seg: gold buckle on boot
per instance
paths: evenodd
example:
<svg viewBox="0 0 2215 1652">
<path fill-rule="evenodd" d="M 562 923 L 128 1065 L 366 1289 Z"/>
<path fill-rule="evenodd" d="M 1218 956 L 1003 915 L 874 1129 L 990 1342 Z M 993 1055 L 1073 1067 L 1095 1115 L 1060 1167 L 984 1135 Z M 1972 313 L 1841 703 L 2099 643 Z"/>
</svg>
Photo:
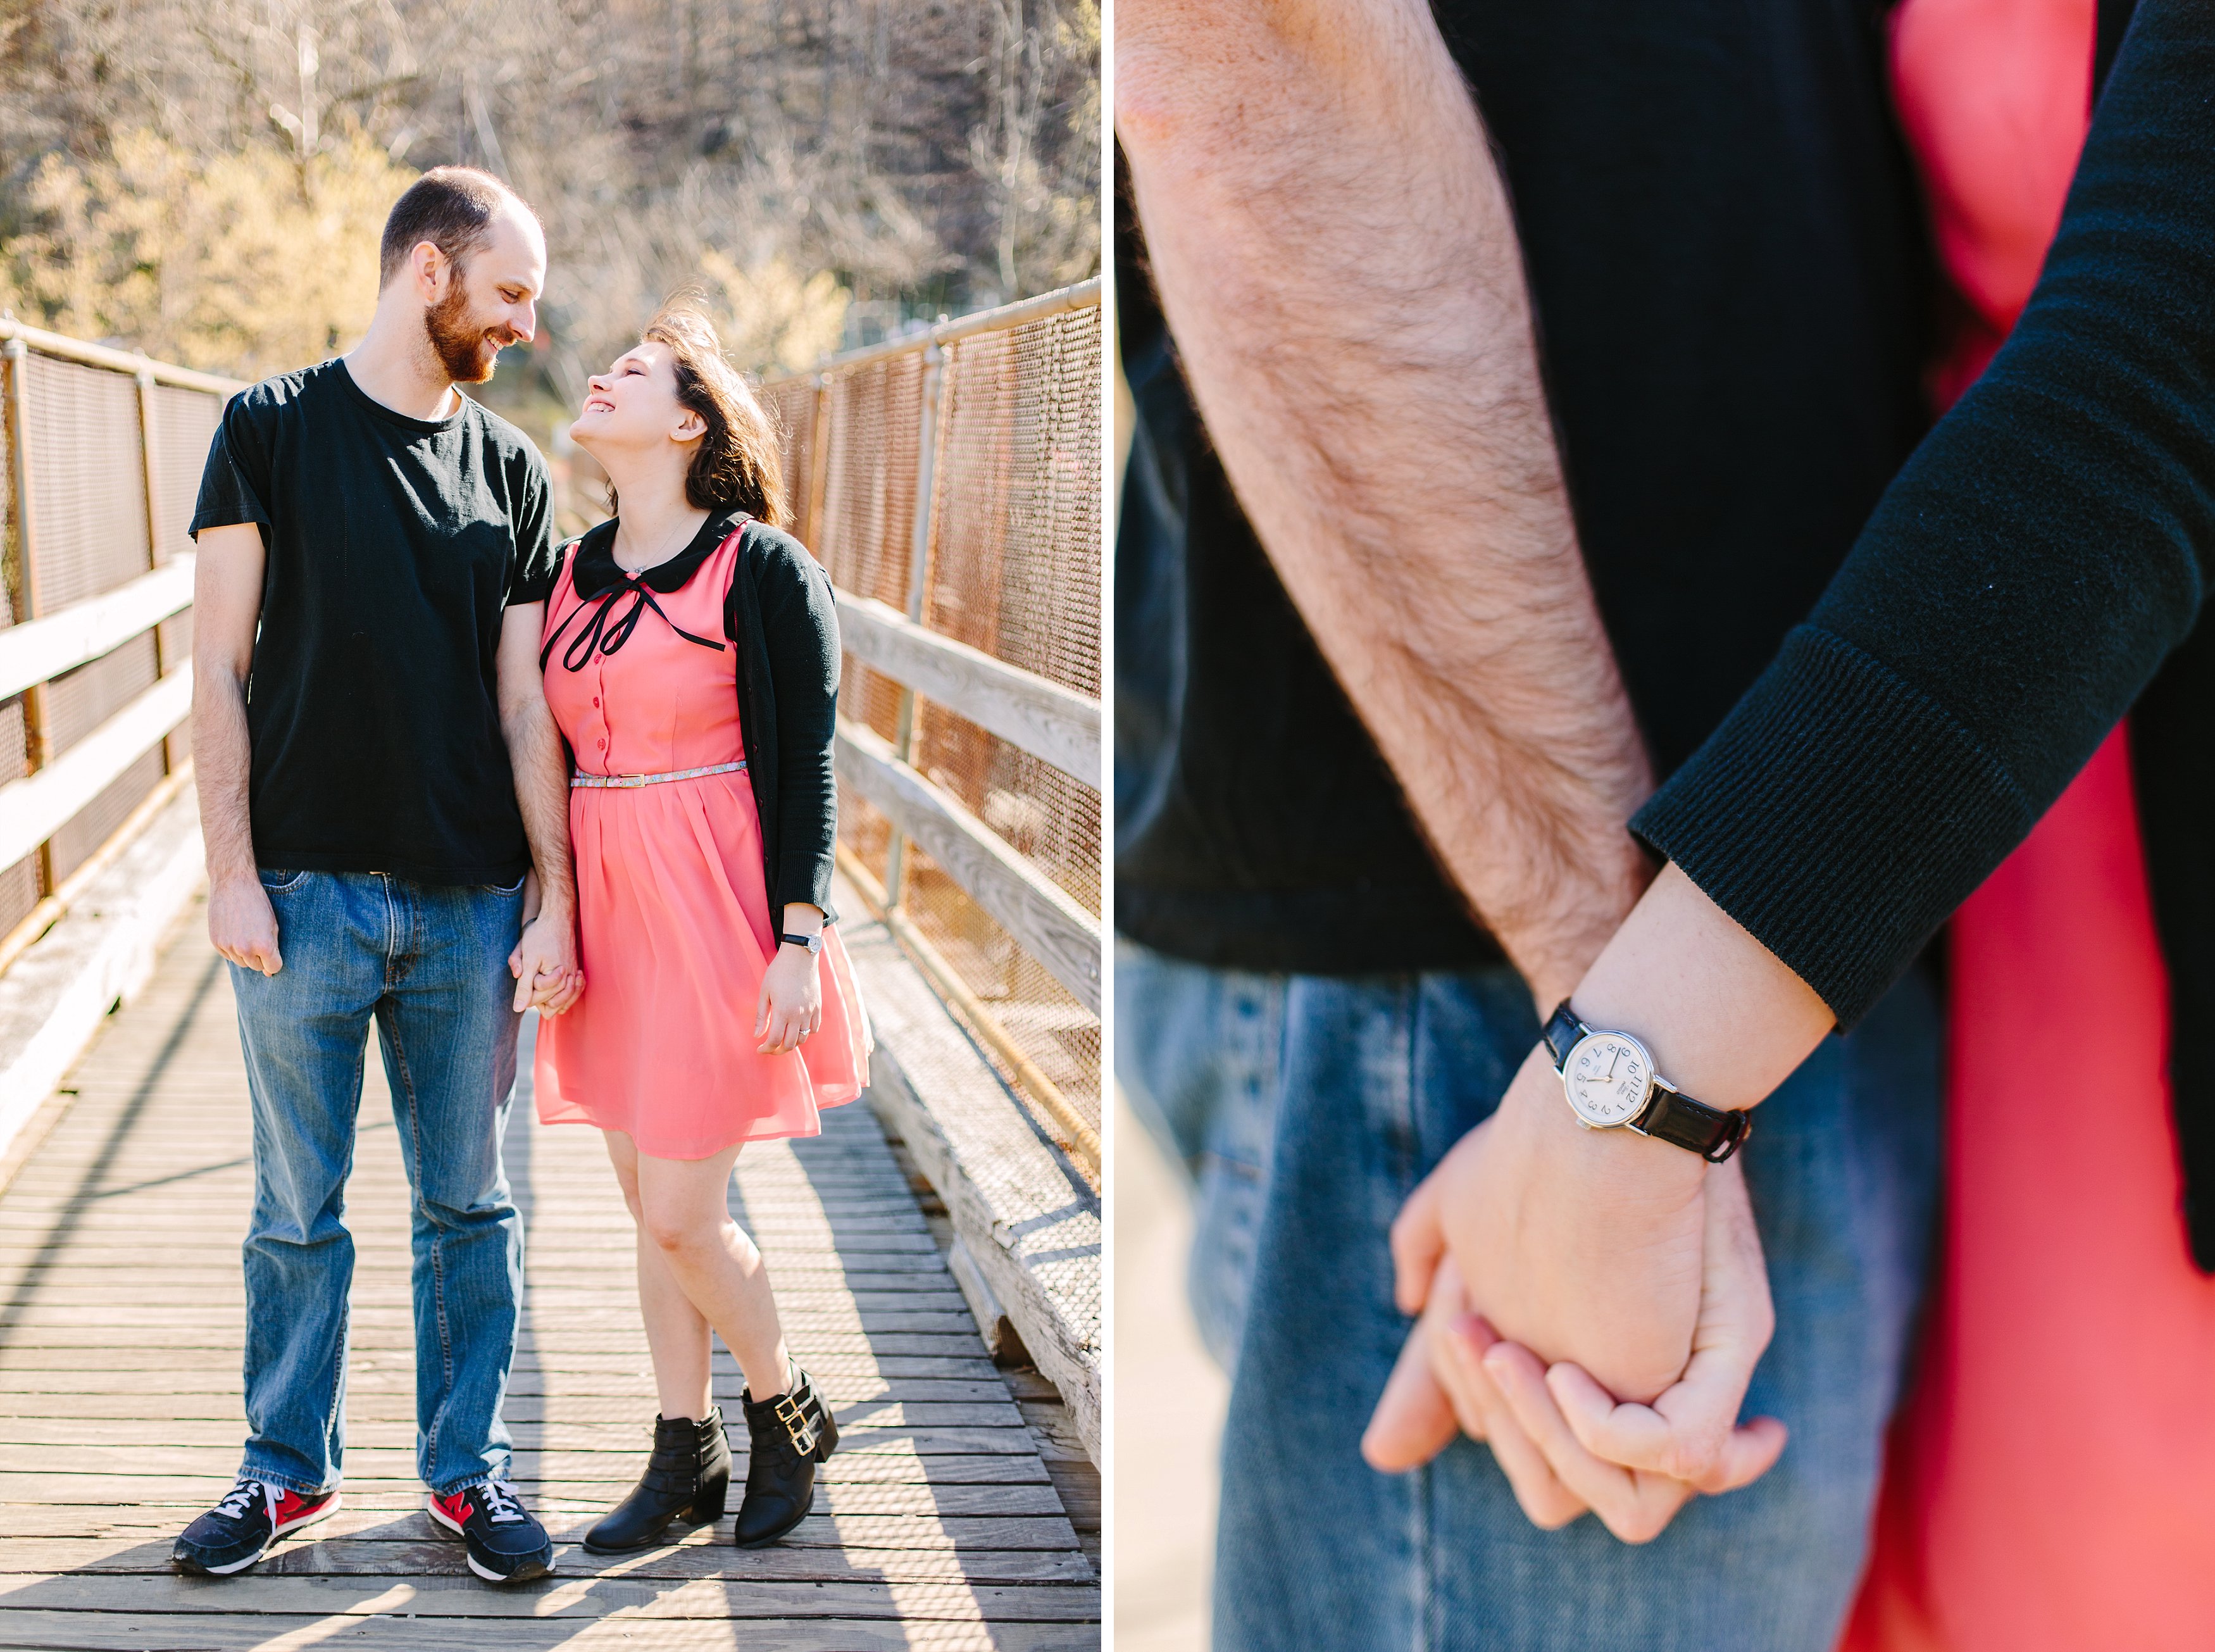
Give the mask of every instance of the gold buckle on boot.
<svg viewBox="0 0 2215 1652">
<path fill-rule="evenodd" d="M 817 1429 L 808 1418 L 805 1409 L 797 1400 L 790 1390 L 775 1398 L 773 1415 L 785 1428 L 793 1446 L 803 1457 L 814 1452 L 819 1436 Z"/>
</svg>

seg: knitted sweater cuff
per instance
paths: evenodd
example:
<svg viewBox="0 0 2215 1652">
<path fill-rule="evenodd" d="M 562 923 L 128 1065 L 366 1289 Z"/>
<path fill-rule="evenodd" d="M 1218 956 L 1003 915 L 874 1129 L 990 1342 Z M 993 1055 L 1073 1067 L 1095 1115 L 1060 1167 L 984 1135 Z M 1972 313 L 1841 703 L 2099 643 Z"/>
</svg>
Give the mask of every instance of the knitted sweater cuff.
<svg viewBox="0 0 2215 1652">
<path fill-rule="evenodd" d="M 1859 648 L 1822 629 L 1803 624 L 1789 635 L 1777 657 L 1720 727 L 1632 820 L 1632 832 L 1691 880 L 1819 995 L 1844 1030 L 1856 1023 L 1906 968 L 1926 940 L 2036 821 L 2037 811 L 2007 773 L 1942 705 Z"/>
</svg>

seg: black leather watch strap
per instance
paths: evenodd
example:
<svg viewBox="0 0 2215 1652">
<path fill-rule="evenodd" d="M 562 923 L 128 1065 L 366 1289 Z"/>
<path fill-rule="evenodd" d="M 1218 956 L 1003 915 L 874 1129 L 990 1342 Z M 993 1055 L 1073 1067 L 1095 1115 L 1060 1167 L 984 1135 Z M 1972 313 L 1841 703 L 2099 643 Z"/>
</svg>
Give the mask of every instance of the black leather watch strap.
<svg viewBox="0 0 2215 1652">
<path fill-rule="evenodd" d="M 1570 1008 L 1568 1001 L 1564 1000 L 1548 1020 L 1542 1032 L 1542 1041 L 1548 1049 L 1554 1066 L 1558 1072 L 1562 1068 L 1572 1048 L 1588 1031 Z"/>
<path fill-rule="evenodd" d="M 1696 1152 L 1712 1164 L 1721 1164 L 1733 1156 L 1751 1135 L 1752 1117 L 1746 1111 L 1716 1109 L 1657 1083 L 1652 1102 L 1630 1127 Z"/>
<path fill-rule="evenodd" d="M 779 937 L 781 943 L 800 946 L 813 955 L 821 952 L 823 943 L 820 935 L 811 936 L 795 933 L 782 933 Z"/>
</svg>

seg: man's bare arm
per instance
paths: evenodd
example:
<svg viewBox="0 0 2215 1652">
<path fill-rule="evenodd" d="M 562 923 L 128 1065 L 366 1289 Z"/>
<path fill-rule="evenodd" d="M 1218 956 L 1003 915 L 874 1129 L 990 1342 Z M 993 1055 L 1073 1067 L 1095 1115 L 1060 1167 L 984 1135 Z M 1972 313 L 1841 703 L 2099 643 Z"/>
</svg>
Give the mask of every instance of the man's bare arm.
<svg viewBox="0 0 2215 1652">
<path fill-rule="evenodd" d="M 1651 787 L 1650 770 L 1586 578 L 1544 400 L 1515 229 L 1475 107 L 1422 0 L 1128 0 L 1118 15 L 1117 121 L 1164 311 L 1193 394 L 1230 479 L 1285 586 L 1396 773 L 1446 867 L 1548 1010 L 1576 980 L 1637 899 L 1651 871 L 1624 824 Z"/>
<path fill-rule="evenodd" d="M 266 550 L 259 525 L 248 523 L 204 529 L 198 537 L 193 614 L 193 685 L 191 736 L 209 883 L 209 931 L 217 950 L 232 961 L 273 976 L 282 966 L 274 911 L 259 880 L 249 813 L 251 758 L 245 695 L 261 606 Z"/>
<path fill-rule="evenodd" d="M 574 878 L 568 832 L 569 772 L 558 730 L 545 700 L 537 654 L 545 606 L 541 603 L 511 605 L 505 612 L 496 663 L 497 689 L 501 723 L 539 892 L 538 910 L 526 924 L 510 962 L 518 980 L 516 1009 L 535 1001 L 545 1011 L 560 1014 L 577 997 Z M 541 973 L 556 979 L 542 990 L 535 985 Z"/>
</svg>

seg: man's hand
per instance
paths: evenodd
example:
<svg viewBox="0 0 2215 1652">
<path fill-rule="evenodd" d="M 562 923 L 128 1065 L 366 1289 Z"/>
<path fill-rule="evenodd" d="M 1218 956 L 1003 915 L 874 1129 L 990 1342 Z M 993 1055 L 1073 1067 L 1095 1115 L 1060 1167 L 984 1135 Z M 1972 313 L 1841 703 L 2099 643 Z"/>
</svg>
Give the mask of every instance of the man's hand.
<svg viewBox="0 0 2215 1652">
<path fill-rule="evenodd" d="M 1495 1338 L 1484 1320 L 1472 1313 L 1454 1262 L 1449 1256 L 1439 1263 L 1420 1317 L 1411 1331 L 1361 1443 L 1364 1458 L 1384 1472 L 1403 1472 L 1427 1463 L 1461 1433 L 1489 1444 L 1528 1519 L 1543 1530 L 1556 1529 L 1585 1512 L 1587 1505 L 1563 1483 L 1503 1397 L 1482 1358 Z"/>
<path fill-rule="evenodd" d="M 272 977 L 282 968 L 279 930 L 272 905 L 257 875 L 224 877 L 211 883 L 208 907 L 208 933 L 217 950 L 229 961 Z"/>
<path fill-rule="evenodd" d="M 1650 1402 L 1678 1379 L 1689 1360 L 1700 1307 L 1707 1166 L 1694 1154 L 1626 1131 L 1586 1131 L 1577 1124 L 1544 1052 L 1534 1048 L 1492 1118 L 1464 1137 L 1411 1196 L 1392 1229 L 1397 1299 L 1405 1312 L 1422 1308 L 1441 1252 L 1451 1255 L 1471 1302 L 1499 1333 L 1551 1360 L 1575 1360 L 1614 1393 Z"/>
</svg>

